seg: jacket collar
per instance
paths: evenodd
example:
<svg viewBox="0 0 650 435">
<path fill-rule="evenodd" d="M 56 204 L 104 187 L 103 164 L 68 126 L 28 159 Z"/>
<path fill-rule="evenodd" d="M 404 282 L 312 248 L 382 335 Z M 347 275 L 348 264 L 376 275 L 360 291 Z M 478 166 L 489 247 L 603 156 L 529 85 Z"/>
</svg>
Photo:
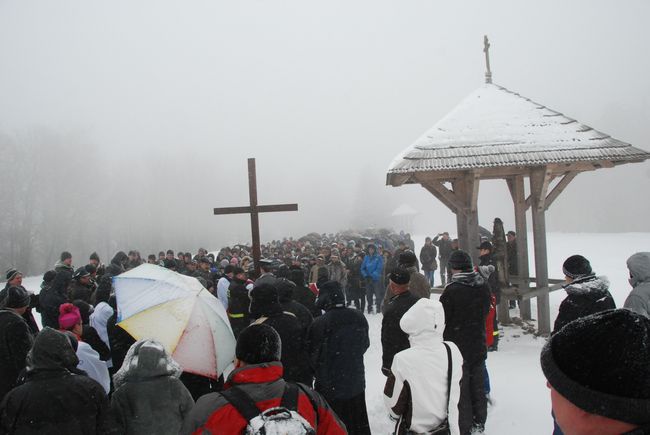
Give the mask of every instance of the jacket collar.
<svg viewBox="0 0 650 435">
<path fill-rule="evenodd" d="M 226 385 L 227 387 L 238 384 L 259 383 L 267 383 L 275 381 L 283 377 L 283 367 L 280 361 L 275 362 L 265 363 L 250 365 L 235 369 L 228 377 Z"/>
</svg>

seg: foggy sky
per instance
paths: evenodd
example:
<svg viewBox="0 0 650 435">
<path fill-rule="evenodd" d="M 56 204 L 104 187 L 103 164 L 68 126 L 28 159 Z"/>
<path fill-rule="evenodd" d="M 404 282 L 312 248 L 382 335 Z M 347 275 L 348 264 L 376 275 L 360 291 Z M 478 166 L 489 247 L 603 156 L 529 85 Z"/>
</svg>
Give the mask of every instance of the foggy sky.
<svg viewBox="0 0 650 435">
<path fill-rule="evenodd" d="M 494 82 L 642 149 L 650 150 L 650 67 L 647 1 L 445 2 L 415 0 L 297 1 L 174 1 L 0 0 L 0 132 L 11 135 L 43 128 L 62 135 L 73 135 L 100 153 L 113 178 L 95 186 L 98 192 L 118 184 L 122 195 L 110 199 L 114 215 L 107 232 L 129 226 L 134 233 L 153 219 L 161 221 L 161 244 L 170 233 L 184 236 L 193 251 L 201 244 L 209 248 L 250 239 L 247 216 L 213 217 L 212 207 L 247 205 L 246 157 L 257 157 L 260 204 L 298 202 L 301 211 L 262 216 L 262 239 L 382 225 L 419 233 L 455 232 L 453 215 L 421 186 L 385 187 L 386 170 L 391 160 L 483 82 L 484 66 L 482 39 L 486 33 L 491 39 L 491 63 Z M 650 231 L 648 191 L 650 184 L 650 166 L 647 162 L 579 175 L 548 211 L 547 226 L 550 231 Z M 511 201 L 504 181 L 481 183 L 479 204 L 480 223 L 488 228 L 498 215 L 510 229 L 514 226 Z M 391 217 L 391 212 L 404 203 L 419 211 L 412 223 Z M 80 182 L 64 170 L 54 182 L 73 191 Z M 150 214 L 152 204 L 159 204 L 155 216 Z M 83 165 L 83 156 L 76 156 L 75 164 Z"/>
</svg>

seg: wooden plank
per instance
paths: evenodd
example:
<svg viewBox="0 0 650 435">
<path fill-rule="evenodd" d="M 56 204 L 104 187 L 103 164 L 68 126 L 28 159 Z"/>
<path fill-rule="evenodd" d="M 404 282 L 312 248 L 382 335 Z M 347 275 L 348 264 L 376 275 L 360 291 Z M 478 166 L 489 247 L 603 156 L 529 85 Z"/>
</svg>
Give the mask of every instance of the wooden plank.
<svg viewBox="0 0 650 435">
<path fill-rule="evenodd" d="M 526 205 L 525 194 L 524 177 L 520 175 L 508 180 L 509 186 L 513 200 L 515 216 L 515 228 L 517 244 L 517 257 L 518 275 L 516 283 L 520 289 L 526 289 L 530 286 L 528 278 L 530 274 L 529 269 L 527 222 L 526 211 L 529 207 Z M 530 320 L 532 317 L 530 300 L 519 302 L 520 310 L 520 315 L 523 320 Z"/>
<path fill-rule="evenodd" d="M 540 292 L 537 297 L 538 325 L 538 332 L 543 335 L 548 335 L 551 331 L 550 308 L 548 291 L 542 290 L 548 286 L 548 270 L 546 236 L 545 207 L 544 206 L 551 175 L 545 166 L 531 171 L 530 177 L 530 189 L 533 200 L 532 209 L 533 229 L 535 260 L 536 287 Z"/>
<path fill-rule="evenodd" d="M 276 205 L 263 205 L 257 207 L 257 211 L 261 213 L 264 212 L 279 212 L 294 211 L 298 211 L 298 204 L 280 204 Z"/>
<path fill-rule="evenodd" d="M 215 215 L 239 214 L 246 213 L 251 213 L 252 209 L 250 206 L 245 206 L 241 207 L 228 207 L 214 208 L 213 211 Z"/>
<path fill-rule="evenodd" d="M 473 259 L 474 264 L 478 264 L 479 258 L 479 251 L 476 249 L 480 244 L 479 222 L 477 204 L 480 180 L 470 173 L 465 177 L 465 201 L 468 207 L 467 220 L 467 251 Z"/>
<path fill-rule="evenodd" d="M 466 213 L 466 206 L 462 200 L 458 198 L 458 196 L 455 192 L 451 191 L 439 180 L 433 180 L 429 181 L 421 180 L 417 177 L 416 177 L 423 187 L 435 196 L 455 213 L 459 212 Z"/>
<path fill-rule="evenodd" d="M 568 172 L 563 177 L 555 186 L 547 196 L 545 202 L 545 208 L 547 211 L 550 206 L 564 190 L 568 185 L 578 174 L 578 172 Z"/>
</svg>

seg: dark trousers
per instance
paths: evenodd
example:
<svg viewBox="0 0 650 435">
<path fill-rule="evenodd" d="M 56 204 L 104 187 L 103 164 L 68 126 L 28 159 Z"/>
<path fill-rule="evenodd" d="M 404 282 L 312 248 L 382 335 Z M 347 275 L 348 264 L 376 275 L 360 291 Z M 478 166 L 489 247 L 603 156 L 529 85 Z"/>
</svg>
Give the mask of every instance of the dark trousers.
<svg viewBox="0 0 650 435">
<path fill-rule="evenodd" d="M 375 298 L 376 312 L 380 314 L 385 291 L 384 285 L 383 287 L 381 280 L 375 281 L 371 279 L 367 279 L 366 284 L 366 292 L 368 304 L 367 306 L 369 311 L 372 309 L 373 301 L 373 294 Z"/>
<path fill-rule="evenodd" d="M 487 418 L 487 399 L 485 389 L 485 371 L 484 360 L 480 360 L 472 363 L 463 362 L 463 378 L 461 386 L 461 402 L 459 406 L 460 419 L 459 424 L 461 434 L 470 434 L 472 426 L 484 426 Z"/>
<path fill-rule="evenodd" d="M 365 399 L 365 391 L 349 399 L 327 399 L 327 401 L 340 419 L 345 425 L 347 429 L 347 433 L 351 435 L 371 435 Z"/>
<path fill-rule="evenodd" d="M 447 268 L 448 258 L 439 258 L 440 262 L 439 267 L 439 271 L 441 279 L 441 283 L 442 287 L 444 287 L 448 281 L 448 272 Z"/>
</svg>

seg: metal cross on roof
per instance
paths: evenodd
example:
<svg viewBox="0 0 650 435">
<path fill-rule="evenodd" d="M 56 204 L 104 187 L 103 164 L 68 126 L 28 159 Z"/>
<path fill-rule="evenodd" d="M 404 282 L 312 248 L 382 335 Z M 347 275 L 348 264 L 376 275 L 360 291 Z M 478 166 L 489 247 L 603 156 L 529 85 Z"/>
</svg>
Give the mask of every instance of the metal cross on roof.
<svg viewBox="0 0 650 435">
<path fill-rule="evenodd" d="M 250 205 L 241 207 L 230 207 L 214 208 L 214 215 L 250 213 L 251 217 L 252 247 L 254 264 L 256 276 L 260 276 L 260 262 L 261 256 L 259 224 L 259 213 L 267 212 L 298 211 L 298 204 L 258 205 L 257 200 L 256 167 L 254 158 L 248 158 L 249 195 Z"/>
<path fill-rule="evenodd" d="M 492 82 L 492 74 L 490 69 L 490 65 L 489 52 L 490 44 L 487 35 L 484 35 L 484 50 L 486 61 L 486 65 L 485 82 L 489 84 L 493 83 Z"/>
</svg>

